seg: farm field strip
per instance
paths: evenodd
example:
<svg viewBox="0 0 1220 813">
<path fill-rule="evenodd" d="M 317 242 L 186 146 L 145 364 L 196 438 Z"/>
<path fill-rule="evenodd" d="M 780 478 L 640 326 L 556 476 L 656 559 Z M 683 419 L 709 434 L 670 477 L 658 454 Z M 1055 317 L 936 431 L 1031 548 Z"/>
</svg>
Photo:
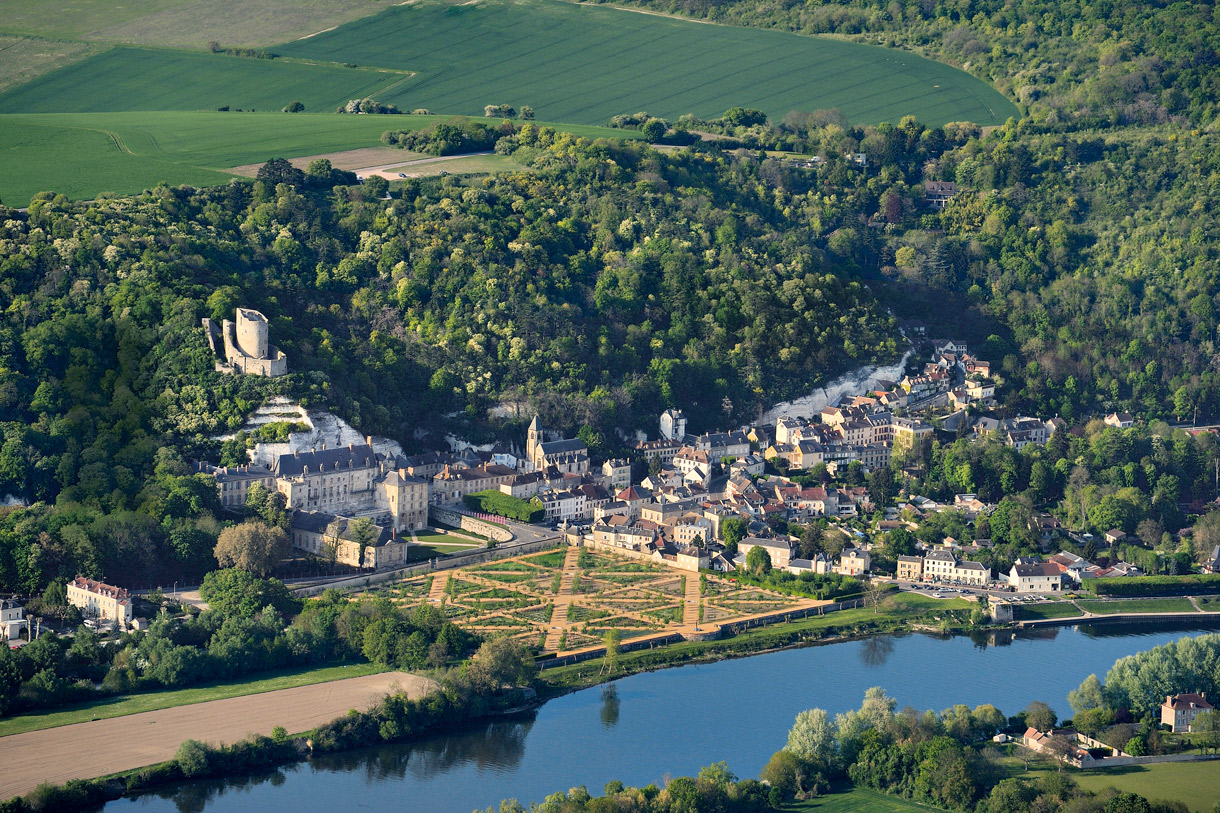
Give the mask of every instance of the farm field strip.
<svg viewBox="0 0 1220 813">
<path fill-rule="evenodd" d="M 0 96 L 0 113 L 216 110 L 224 105 L 235 109 L 275 111 L 294 101 L 302 101 L 310 112 L 330 112 L 349 99 L 375 95 L 402 80 L 401 74 L 299 62 L 233 57 L 210 53 L 119 47 L 44 75 Z"/>
<path fill-rule="evenodd" d="M 915 114 L 928 125 L 957 119 L 996 124 L 1017 112 L 1015 106 L 986 84 L 957 69 L 892 49 L 766 30 L 714 25 L 549 0 L 489 1 L 455 7 L 425 0 L 274 47 L 282 59 L 260 60 L 184 51 L 118 48 L 43 76 L 0 96 L 0 112 L 214 109 L 222 105 L 267 111 L 299 99 L 312 111 L 331 109 L 347 99 L 371 95 L 406 110 L 420 108 L 476 115 L 490 102 L 532 106 L 543 119 L 602 124 L 615 114 L 643 110 L 672 119 L 687 112 L 711 118 L 734 104 L 762 108 L 775 119 L 794 109 L 840 108 L 852 121 L 869 122 Z M 414 76 L 384 76 L 382 69 L 418 73 Z"/>
<path fill-rule="evenodd" d="M 351 708 L 365 708 L 389 692 L 401 689 L 418 698 L 436 685 L 433 681 L 408 673 L 389 672 L 320 684 L 158 710 L 14 735 L 3 740 L 7 769 L 0 777 L 0 799 L 27 793 L 41 782 L 62 783 L 75 778 L 89 778 L 137 768 L 171 759 L 183 740 L 192 738 L 211 742 L 233 742 L 255 732 L 268 735 L 275 726 L 283 726 L 291 733 L 302 732 L 341 716 Z"/>
<path fill-rule="evenodd" d="M 274 157 L 312 156 L 361 148 L 388 149 L 379 140 L 386 129 L 418 129 L 449 118 L 444 116 L 365 116 L 310 114 L 163 111 L 71 114 L 0 114 L 0 158 L 6 169 L 0 176 L 0 200 L 11 206 L 23 206 L 38 192 L 51 190 L 76 198 L 91 199 L 101 193 L 136 194 L 161 182 L 201 186 L 227 183 L 233 177 L 230 168 L 262 162 Z M 456 159 L 450 164 L 420 166 L 411 172 L 420 176 L 449 172 L 487 172 L 520 167 L 505 155 Z M 552 126 L 585 137 L 635 138 L 638 133 L 601 127 L 554 125 L 538 122 L 538 126 Z M 396 150 L 406 160 L 418 154 Z"/>
<path fill-rule="evenodd" d="M 230 47 L 264 46 L 301 37 L 364 16 L 378 13 L 385 7 L 370 0 L 245 0 L 240 3 L 217 2 L 213 0 L 141 0 L 137 3 L 116 3 L 105 0 L 4 0 L 4 18 L 0 22 L 0 33 L 26 34 L 51 38 L 175 47 L 204 48 L 212 40 Z"/>
</svg>

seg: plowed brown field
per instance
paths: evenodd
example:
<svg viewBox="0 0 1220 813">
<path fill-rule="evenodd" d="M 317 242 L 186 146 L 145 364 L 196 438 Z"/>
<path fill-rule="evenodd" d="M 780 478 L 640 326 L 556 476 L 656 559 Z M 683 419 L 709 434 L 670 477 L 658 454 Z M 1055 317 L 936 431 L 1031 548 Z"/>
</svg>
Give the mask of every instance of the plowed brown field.
<svg viewBox="0 0 1220 813">
<path fill-rule="evenodd" d="M 302 732 L 345 714 L 350 708 L 365 709 L 389 692 L 404 691 L 417 698 L 435 686 L 432 680 L 402 672 L 391 672 L 184 706 L 18 734 L 0 740 L 5 769 L 0 775 L 0 800 L 27 793 L 42 782 L 61 783 L 71 779 L 96 777 L 170 760 L 183 740 L 194 739 L 211 743 L 231 743 L 254 733 L 267 735 L 278 725 L 292 732 Z"/>
</svg>

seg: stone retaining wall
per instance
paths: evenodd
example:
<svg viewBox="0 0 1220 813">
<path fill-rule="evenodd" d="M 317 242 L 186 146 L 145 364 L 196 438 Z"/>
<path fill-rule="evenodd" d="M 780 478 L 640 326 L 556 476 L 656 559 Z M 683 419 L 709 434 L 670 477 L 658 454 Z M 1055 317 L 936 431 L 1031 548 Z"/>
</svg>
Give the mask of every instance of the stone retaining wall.
<svg viewBox="0 0 1220 813">
<path fill-rule="evenodd" d="M 579 651 L 560 657 L 537 661 L 538 665 L 542 668 L 548 668 L 578 663 L 588 660 L 601 657 L 605 654 L 605 647 Z M 649 648 L 653 648 L 683 641 L 685 637 L 680 633 L 676 632 L 663 637 L 655 637 L 634 641 L 623 641 L 620 645 L 620 652 L 629 652 Z"/>
<path fill-rule="evenodd" d="M 440 523 L 465 530 L 493 539 L 498 542 L 508 542 L 515 538 L 513 533 L 507 527 L 484 521 L 477 518 L 452 509 L 435 506 L 429 506 L 429 518 L 431 522 Z"/>
<path fill-rule="evenodd" d="M 436 558 L 401 568 L 352 577 L 296 589 L 292 592 L 299 596 L 315 596 L 327 589 L 356 590 L 376 584 L 400 580 L 427 573 L 480 564 L 490 561 L 533 553 L 562 545 L 561 540 L 553 538 L 531 542 L 511 544 L 494 548 L 481 548 L 441 558 Z"/>
</svg>

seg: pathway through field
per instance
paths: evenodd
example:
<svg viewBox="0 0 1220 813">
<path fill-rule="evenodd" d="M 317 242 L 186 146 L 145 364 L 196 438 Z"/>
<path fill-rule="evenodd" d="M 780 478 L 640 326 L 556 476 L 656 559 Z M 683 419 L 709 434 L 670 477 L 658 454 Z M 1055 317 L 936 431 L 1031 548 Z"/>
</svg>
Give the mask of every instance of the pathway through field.
<svg viewBox="0 0 1220 813">
<path fill-rule="evenodd" d="M 183 740 L 192 739 L 213 743 L 231 743 L 254 733 L 269 735 L 274 727 L 282 726 L 292 734 L 306 731 L 343 715 L 351 708 L 364 710 L 391 691 L 404 691 L 417 698 L 436 686 L 430 679 L 402 672 L 391 672 L 184 706 L 13 735 L 2 739 L 5 769 L 0 775 L 0 800 L 27 793 L 43 782 L 63 783 L 71 779 L 97 777 L 171 760 Z"/>
<path fill-rule="evenodd" d="M 573 595 L 572 589 L 578 570 L 579 559 L 582 548 L 573 545 L 567 549 L 563 566 L 560 589 L 555 598 L 551 620 L 544 648 L 553 651 L 558 651 L 560 640 L 564 630 L 568 627 L 568 614 Z"/>
<path fill-rule="evenodd" d="M 683 625 L 694 629 L 698 627 L 701 596 L 699 573 L 691 573 L 685 577 L 685 601 L 683 611 Z"/>
</svg>

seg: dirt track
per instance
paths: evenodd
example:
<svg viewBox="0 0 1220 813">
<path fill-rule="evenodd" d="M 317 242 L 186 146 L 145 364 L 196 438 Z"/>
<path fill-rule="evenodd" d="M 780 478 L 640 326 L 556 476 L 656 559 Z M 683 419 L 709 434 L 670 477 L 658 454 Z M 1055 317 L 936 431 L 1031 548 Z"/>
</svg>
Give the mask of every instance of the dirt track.
<svg viewBox="0 0 1220 813">
<path fill-rule="evenodd" d="M 428 679 L 406 673 L 392 672 L 178 707 L 14 735 L 0 739 L 5 770 L 0 774 L 0 800 L 24 794 L 43 782 L 62 783 L 70 779 L 95 777 L 170 760 L 183 740 L 194 739 L 212 743 L 226 743 L 240 740 L 252 733 L 270 734 L 273 728 L 281 725 L 290 732 L 302 732 L 345 714 L 351 708 L 364 710 L 391 690 L 404 690 L 417 697 L 435 685 Z"/>
</svg>

